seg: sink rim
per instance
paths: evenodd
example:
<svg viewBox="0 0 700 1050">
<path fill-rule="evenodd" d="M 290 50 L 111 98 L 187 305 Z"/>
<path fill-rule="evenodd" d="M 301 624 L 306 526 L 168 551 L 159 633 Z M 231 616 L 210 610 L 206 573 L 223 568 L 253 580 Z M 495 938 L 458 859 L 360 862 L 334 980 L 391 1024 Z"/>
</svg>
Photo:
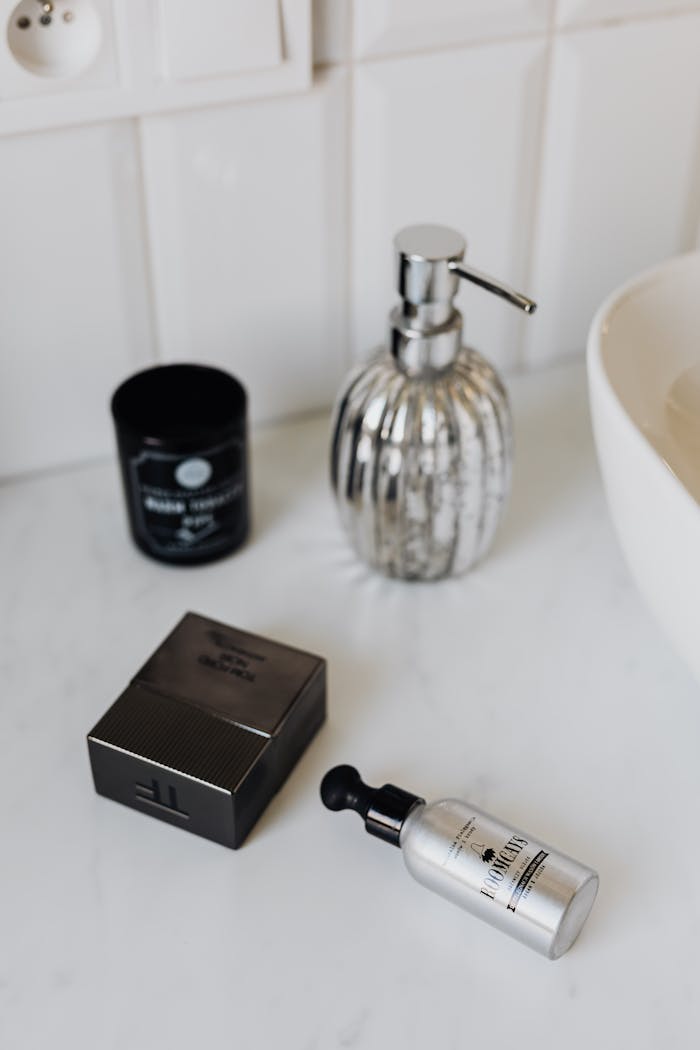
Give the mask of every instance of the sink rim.
<svg viewBox="0 0 700 1050">
<path fill-rule="evenodd" d="M 587 358 L 591 417 L 600 470 L 612 522 L 624 557 L 641 595 L 670 641 L 700 684 L 700 648 L 696 642 L 700 586 L 700 504 L 669 465 L 654 442 L 660 440 L 655 426 L 666 422 L 666 396 L 675 379 L 696 362 L 696 332 L 700 332 L 700 274 L 700 253 L 693 252 L 672 258 L 633 277 L 612 292 L 596 312 L 589 331 Z M 659 286 L 617 330 L 617 348 L 606 354 L 607 323 L 636 293 Z M 673 282 L 685 271 L 677 287 Z M 663 357 L 664 348 L 674 348 Z"/>
<path fill-rule="evenodd" d="M 628 304 L 629 300 L 647 289 L 673 277 L 675 271 L 698 270 L 698 287 L 700 296 L 700 251 L 688 251 L 646 269 L 621 284 L 606 297 L 596 311 L 590 324 L 586 354 L 590 388 L 606 399 L 610 407 L 619 415 L 619 421 L 626 429 L 628 438 L 637 444 L 641 453 L 646 456 L 650 453 L 657 466 L 668 480 L 660 483 L 669 485 L 680 494 L 679 498 L 688 503 L 694 513 L 700 514 L 700 501 L 685 483 L 637 421 L 619 393 L 606 365 L 605 351 L 611 351 L 611 343 L 605 344 L 609 325 L 615 315 Z M 599 459 L 603 458 L 599 448 Z"/>
</svg>

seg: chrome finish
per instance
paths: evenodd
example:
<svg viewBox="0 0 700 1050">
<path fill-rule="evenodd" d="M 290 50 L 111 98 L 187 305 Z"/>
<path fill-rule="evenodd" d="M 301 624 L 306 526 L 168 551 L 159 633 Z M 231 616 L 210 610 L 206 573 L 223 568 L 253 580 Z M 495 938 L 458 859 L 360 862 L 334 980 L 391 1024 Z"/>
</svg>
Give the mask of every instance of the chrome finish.
<svg viewBox="0 0 700 1050">
<path fill-rule="evenodd" d="M 401 231 L 395 239 L 397 284 L 402 301 L 390 314 L 388 348 L 350 376 L 335 406 L 331 455 L 332 482 L 344 527 L 361 557 L 388 575 L 411 579 L 432 579 L 465 571 L 483 556 L 492 542 L 509 491 L 512 459 L 512 430 L 507 395 L 496 373 L 477 352 L 462 347 L 462 316 L 452 303 L 462 275 L 524 307 L 532 301 L 461 264 L 467 246 L 459 233 L 442 226 L 412 226 Z"/>
<path fill-rule="evenodd" d="M 427 805 L 416 805 L 404 821 L 400 836 L 400 844 L 406 866 L 417 881 L 490 924 L 551 959 L 559 958 L 574 942 L 592 907 L 598 888 L 598 877 L 595 871 L 462 801 L 447 799 Z"/>
<path fill-rule="evenodd" d="M 459 233 L 448 228 L 434 225 L 418 225 L 405 228 L 395 237 L 394 244 L 395 251 L 397 287 L 402 299 L 415 305 L 434 301 L 449 302 L 457 292 L 459 283 L 456 274 L 451 265 L 462 261 L 466 248 L 466 243 Z"/>
<path fill-rule="evenodd" d="M 426 376 L 408 374 L 384 351 L 352 376 L 335 409 L 332 445 L 332 481 L 343 524 L 359 555 L 383 573 L 408 579 L 433 579 L 465 571 L 482 557 L 492 542 L 510 486 L 512 454 L 511 420 L 506 392 L 493 369 L 475 351 L 461 349 L 448 369 Z"/>
<path fill-rule="evenodd" d="M 458 310 L 450 309 L 445 320 L 432 324 L 431 321 L 436 312 L 431 312 L 429 321 L 418 312 L 413 317 L 407 317 L 401 307 L 396 307 L 390 315 L 389 352 L 407 373 L 413 375 L 425 374 L 441 370 L 453 363 L 461 347 L 462 327 L 462 317 Z M 418 308 L 421 312 L 429 308 Z"/>
<path fill-rule="evenodd" d="M 466 243 L 460 234 L 449 228 L 436 225 L 418 225 L 405 228 L 395 237 L 394 244 L 396 255 L 397 285 L 399 293 L 404 300 L 415 305 L 430 302 L 452 300 L 458 289 L 458 276 L 463 278 L 499 296 L 528 313 L 533 313 L 537 307 L 534 301 L 494 278 L 462 263 L 466 249 Z"/>
<path fill-rule="evenodd" d="M 461 277 L 505 299 L 513 305 L 518 307 L 528 314 L 534 313 L 537 307 L 536 302 L 504 283 L 500 282 L 478 270 L 463 265 L 451 264 L 450 269 Z"/>
</svg>

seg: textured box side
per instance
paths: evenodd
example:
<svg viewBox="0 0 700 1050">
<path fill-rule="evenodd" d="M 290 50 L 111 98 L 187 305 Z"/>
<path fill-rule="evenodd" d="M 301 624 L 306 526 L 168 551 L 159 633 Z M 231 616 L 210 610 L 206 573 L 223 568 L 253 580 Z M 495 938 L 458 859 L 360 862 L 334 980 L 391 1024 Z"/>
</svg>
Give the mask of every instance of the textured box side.
<svg viewBox="0 0 700 1050">
<path fill-rule="evenodd" d="M 282 784 L 326 719 L 326 662 L 319 658 L 318 667 L 310 677 L 295 703 L 280 726 L 276 735 L 281 745 L 276 755 L 278 787 Z"/>
<path fill-rule="evenodd" d="M 88 745 L 95 788 L 99 794 L 128 806 L 155 818 L 230 847 L 235 847 L 236 835 L 233 795 L 228 791 L 197 780 L 155 763 L 121 751 L 99 740 L 88 738 Z"/>
<path fill-rule="evenodd" d="M 270 744 L 269 738 L 243 729 L 178 700 L 161 695 L 134 683 L 117 700 L 87 736 L 96 791 L 167 822 L 233 847 L 243 839 L 237 826 L 239 805 L 237 790 L 250 770 L 261 758 Z M 177 810 L 184 810 L 188 817 L 183 817 Z"/>
</svg>

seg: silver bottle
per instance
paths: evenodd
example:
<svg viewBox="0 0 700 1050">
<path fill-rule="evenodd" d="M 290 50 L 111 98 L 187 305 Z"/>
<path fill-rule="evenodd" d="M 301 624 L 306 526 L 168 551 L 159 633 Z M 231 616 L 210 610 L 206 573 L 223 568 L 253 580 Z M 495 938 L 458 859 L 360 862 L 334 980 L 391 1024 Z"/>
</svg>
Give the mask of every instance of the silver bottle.
<svg viewBox="0 0 700 1050">
<path fill-rule="evenodd" d="M 513 829 L 464 801 L 449 799 L 427 804 L 424 800 L 390 784 L 376 790 L 364 784 L 355 768 L 341 765 L 328 772 L 322 782 L 321 795 L 325 805 L 332 810 L 355 809 L 363 818 L 368 832 L 401 848 L 406 868 L 420 883 L 548 958 L 557 959 L 571 947 L 591 910 L 598 888 L 598 874 L 526 833 Z"/>
<path fill-rule="evenodd" d="M 459 233 L 445 227 L 426 225 L 405 228 L 395 239 L 397 285 L 402 301 L 391 313 L 388 346 L 348 377 L 335 406 L 331 452 L 331 479 L 343 524 L 360 557 L 388 575 L 410 579 L 433 579 L 465 571 L 482 557 L 492 542 L 509 491 L 512 460 L 512 426 L 506 391 L 492 367 L 475 351 L 462 346 L 462 316 L 453 303 L 462 276 L 531 313 L 536 303 L 493 279 L 462 264 L 466 245 Z"/>
</svg>

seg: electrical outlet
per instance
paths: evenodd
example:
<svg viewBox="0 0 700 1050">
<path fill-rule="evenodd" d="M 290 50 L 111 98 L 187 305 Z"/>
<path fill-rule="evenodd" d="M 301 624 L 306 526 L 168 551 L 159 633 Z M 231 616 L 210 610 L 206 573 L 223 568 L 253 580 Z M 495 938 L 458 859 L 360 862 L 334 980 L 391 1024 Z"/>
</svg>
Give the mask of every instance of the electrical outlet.
<svg viewBox="0 0 700 1050">
<path fill-rule="evenodd" d="M 6 99 L 81 89 L 117 85 L 117 72 L 111 0 L 24 0 L 7 2 L 1 1 L 0 11 L 5 23 L 5 31 L 0 33 L 0 97 Z"/>
<path fill-rule="evenodd" d="M 65 125 L 140 116 L 306 91 L 311 85 L 311 0 L 0 0 L 0 137 Z"/>
</svg>

